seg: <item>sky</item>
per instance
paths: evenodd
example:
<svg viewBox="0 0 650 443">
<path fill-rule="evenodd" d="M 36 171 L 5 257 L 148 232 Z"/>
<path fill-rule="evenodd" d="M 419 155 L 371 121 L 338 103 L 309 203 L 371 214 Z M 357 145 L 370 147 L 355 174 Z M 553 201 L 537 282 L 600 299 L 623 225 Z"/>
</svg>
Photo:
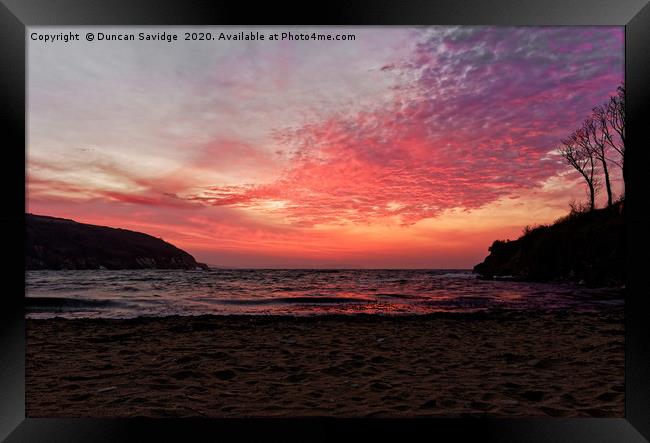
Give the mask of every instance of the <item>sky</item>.
<svg viewBox="0 0 650 443">
<path fill-rule="evenodd" d="M 30 28 L 29 33 L 79 32 L 82 40 L 64 43 L 28 40 L 27 212 L 144 232 L 159 237 L 189 252 L 200 262 L 229 267 L 471 268 L 485 257 L 494 239 L 517 239 L 525 225 L 548 224 L 569 211 L 569 201 L 586 201 L 585 188 L 578 174 L 562 162 L 555 148 L 602 102 L 614 94 L 624 75 L 624 31 L 623 27 L 535 27 L 189 28 Z M 183 41 L 185 31 L 229 32 L 355 34 L 354 41 Z M 180 41 L 85 41 L 86 31 L 110 33 L 175 32 Z M 621 172 L 613 168 L 614 192 L 622 193 Z"/>
</svg>

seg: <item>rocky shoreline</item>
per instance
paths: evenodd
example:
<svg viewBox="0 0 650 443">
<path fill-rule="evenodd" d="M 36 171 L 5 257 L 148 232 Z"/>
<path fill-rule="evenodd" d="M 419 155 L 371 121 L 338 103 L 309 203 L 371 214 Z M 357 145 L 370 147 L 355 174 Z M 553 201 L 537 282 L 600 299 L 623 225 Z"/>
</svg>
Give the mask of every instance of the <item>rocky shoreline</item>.
<svg viewBox="0 0 650 443">
<path fill-rule="evenodd" d="M 515 240 L 496 240 L 489 249 L 490 253 L 482 263 L 476 265 L 473 269 L 480 277 L 490 279 L 505 278 L 530 281 L 569 281 L 582 283 L 591 286 L 622 286 L 625 280 L 625 229 L 623 213 L 623 203 L 619 202 L 610 208 L 600 209 L 589 212 L 569 214 L 550 225 L 527 228 L 522 236 Z"/>
<path fill-rule="evenodd" d="M 72 220 L 30 214 L 26 214 L 26 239 L 25 266 L 27 270 L 41 270 L 48 269 L 57 270 L 110 269 L 114 270 L 125 269 L 208 269 L 207 265 L 198 262 L 190 254 L 163 240 L 143 233 L 122 229 L 79 223 Z"/>
</svg>

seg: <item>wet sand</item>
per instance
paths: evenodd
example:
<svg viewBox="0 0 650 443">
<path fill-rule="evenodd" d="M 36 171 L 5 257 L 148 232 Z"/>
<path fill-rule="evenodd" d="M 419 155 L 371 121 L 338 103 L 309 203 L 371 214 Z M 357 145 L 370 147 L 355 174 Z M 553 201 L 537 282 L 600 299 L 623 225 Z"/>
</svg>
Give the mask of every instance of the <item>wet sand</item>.
<svg viewBox="0 0 650 443">
<path fill-rule="evenodd" d="M 370 316 L 272 317 L 218 316 L 147 318 L 124 320 L 79 319 L 27 320 L 26 403 L 27 417 L 277 417 L 314 416 L 361 417 L 485 416 L 624 417 L 624 322 L 621 308 L 599 313 L 538 313 L 448 314 L 401 317 Z"/>
</svg>

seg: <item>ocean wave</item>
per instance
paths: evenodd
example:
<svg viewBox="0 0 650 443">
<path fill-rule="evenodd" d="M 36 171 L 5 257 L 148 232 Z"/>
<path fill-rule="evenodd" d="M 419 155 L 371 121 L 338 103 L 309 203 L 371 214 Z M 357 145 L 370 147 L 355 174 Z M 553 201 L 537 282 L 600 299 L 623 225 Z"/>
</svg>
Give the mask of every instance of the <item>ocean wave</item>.
<svg viewBox="0 0 650 443">
<path fill-rule="evenodd" d="M 137 292 L 142 290 L 138 288 L 133 286 L 123 286 L 116 289 L 116 290 L 120 291 L 131 292 Z"/>
<path fill-rule="evenodd" d="M 365 303 L 372 302 L 372 300 L 362 298 L 346 297 L 280 297 L 276 298 L 243 299 L 208 300 L 211 302 L 217 304 L 248 305 L 282 304 L 327 304 L 350 303 Z"/>
<path fill-rule="evenodd" d="M 372 295 L 376 297 L 387 298 L 399 299 L 418 300 L 426 300 L 427 298 L 423 296 L 417 295 L 397 293 L 378 293 Z"/>
<path fill-rule="evenodd" d="M 419 313 L 445 311 L 473 311 L 479 309 L 537 309 L 541 307 L 551 309 L 602 308 L 624 303 L 621 289 L 609 291 L 588 289 L 575 285 L 477 280 L 471 271 L 446 269 L 442 270 L 213 270 L 209 272 L 171 270 L 95 271 L 36 271 L 26 273 L 26 301 L 28 316 L 62 316 L 72 318 L 97 317 L 116 318 L 142 315 L 159 316 L 178 314 L 276 314 L 305 315 L 309 314 L 367 312 L 393 314 L 397 312 Z"/>
<path fill-rule="evenodd" d="M 112 300 L 84 299 L 60 297 L 25 297 L 25 305 L 27 309 L 47 310 L 54 309 L 67 309 L 76 310 L 86 308 L 106 308 L 119 306 L 124 303 Z"/>
<path fill-rule="evenodd" d="M 470 272 L 448 272 L 450 273 L 436 274 L 434 274 L 438 277 L 445 278 L 476 278 L 476 275 Z"/>
</svg>

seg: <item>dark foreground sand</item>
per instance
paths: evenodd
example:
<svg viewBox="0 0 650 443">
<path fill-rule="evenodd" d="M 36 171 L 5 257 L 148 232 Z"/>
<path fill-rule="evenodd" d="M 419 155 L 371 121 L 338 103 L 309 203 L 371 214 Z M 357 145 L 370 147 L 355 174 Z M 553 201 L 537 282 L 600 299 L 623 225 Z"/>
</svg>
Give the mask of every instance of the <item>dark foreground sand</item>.
<svg viewBox="0 0 650 443">
<path fill-rule="evenodd" d="M 624 324 L 621 310 L 596 314 L 553 313 L 447 315 L 408 317 L 323 317 L 301 318 L 279 317 L 175 317 L 126 320 L 27 320 L 26 402 L 28 417 L 149 417 L 194 416 L 227 417 L 294 416 L 389 417 L 486 415 L 491 416 L 571 416 L 622 417 L 624 413 Z"/>
</svg>

